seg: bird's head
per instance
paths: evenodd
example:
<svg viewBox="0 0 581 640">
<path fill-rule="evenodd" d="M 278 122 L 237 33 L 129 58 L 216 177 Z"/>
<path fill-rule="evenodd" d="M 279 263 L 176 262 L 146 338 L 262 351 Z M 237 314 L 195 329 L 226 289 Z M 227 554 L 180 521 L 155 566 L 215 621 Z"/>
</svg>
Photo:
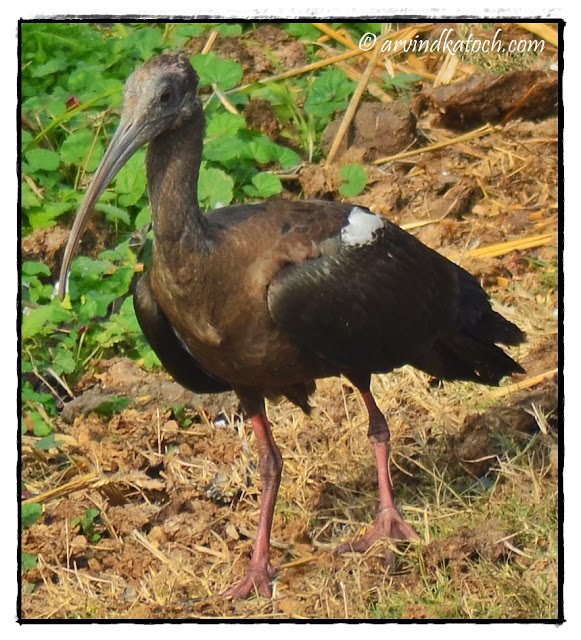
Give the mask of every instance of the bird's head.
<svg viewBox="0 0 581 640">
<path fill-rule="evenodd" d="M 132 135 L 141 146 L 151 140 L 164 131 L 178 127 L 197 113 L 200 107 L 200 102 L 197 96 L 198 77 L 185 53 L 163 54 L 150 60 L 132 73 L 125 85 L 123 110 L 119 130 Z"/>
<path fill-rule="evenodd" d="M 180 127 L 184 122 L 194 117 L 203 118 L 201 102 L 197 97 L 198 77 L 185 53 L 164 54 L 150 60 L 131 74 L 125 85 L 123 109 L 120 123 L 101 162 L 96 171 L 77 215 L 65 250 L 59 278 L 59 296 L 62 300 L 66 293 L 68 274 L 75 249 L 98 199 L 120 170 L 137 150 L 164 132 Z"/>
</svg>

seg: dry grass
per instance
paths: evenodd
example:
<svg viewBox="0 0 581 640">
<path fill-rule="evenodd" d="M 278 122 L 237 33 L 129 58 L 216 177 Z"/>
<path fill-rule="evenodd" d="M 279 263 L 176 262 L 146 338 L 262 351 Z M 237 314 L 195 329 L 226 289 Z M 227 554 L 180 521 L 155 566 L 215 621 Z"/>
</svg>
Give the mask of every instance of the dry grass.
<svg viewBox="0 0 581 640">
<path fill-rule="evenodd" d="M 106 482 L 47 501 L 44 523 L 35 525 L 24 536 L 24 550 L 39 553 L 39 567 L 26 575 L 24 586 L 34 580 L 39 586 L 22 600 L 24 618 L 318 618 L 557 618 L 557 447 L 554 416 L 540 413 L 537 433 L 523 433 L 494 423 L 476 458 L 489 461 L 487 472 L 476 477 L 468 468 L 473 459 L 459 461 L 453 439 L 462 435 L 467 417 L 494 411 L 500 404 L 492 389 L 469 384 L 453 384 L 430 390 L 426 375 L 406 367 L 389 376 L 377 376 L 372 385 L 380 407 L 388 415 L 393 434 L 392 474 L 403 513 L 421 534 L 422 543 L 393 549 L 388 543 L 377 545 L 362 557 L 352 553 L 339 558 L 332 556 L 333 545 L 358 535 L 371 522 L 376 506 L 375 474 L 360 399 L 346 383 L 335 379 L 320 381 L 312 417 L 306 417 L 286 402 L 268 407 L 285 465 L 273 532 L 274 559 L 281 567 L 272 601 L 224 602 L 218 595 L 245 570 L 257 521 L 258 475 L 254 448 L 249 426 L 238 421 L 223 429 L 205 425 L 177 431 L 169 412 L 161 410 L 161 455 L 153 457 L 152 466 L 161 461 L 164 471 L 154 480 L 144 473 L 125 476 L 103 472 Z M 46 455 L 41 465 L 24 456 L 26 479 L 35 479 L 37 489 L 49 489 L 58 480 L 50 470 L 67 463 L 79 469 L 110 462 L 111 447 L 147 450 L 158 437 L 145 421 L 131 439 L 115 443 L 95 440 Z M 71 527 L 72 517 L 95 505 L 101 509 L 102 540 L 93 545 Z M 553 329 L 551 324 L 533 330 L 518 356 L 524 363 Z M 510 408 L 518 399 L 527 407 L 535 402 L 520 394 L 501 404 Z M 157 517 L 166 502 L 181 504 L 175 512 Z M 540 398 L 554 398 L 555 384 L 545 383 Z M 386 569 L 390 548 L 398 555 L 394 572 Z M 72 434 L 80 434 L 86 421 L 78 418 Z M 523 315 L 514 319 L 531 328 Z M 225 450 L 236 452 L 225 463 Z M 134 424 L 133 414 L 120 418 Z"/>
<path fill-rule="evenodd" d="M 226 427 L 212 425 L 219 412 L 185 412 L 195 423 L 185 429 L 182 416 L 162 404 L 142 408 L 137 402 L 108 421 L 93 414 L 56 428 L 67 436 L 60 450 L 38 451 L 31 440 L 22 450 L 23 478 L 45 506 L 45 516 L 23 533 L 23 550 L 38 555 L 38 566 L 23 577 L 22 617 L 26 619 L 353 619 L 402 618 L 465 619 L 558 618 L 558 486 L 557 343 L 556 236 L 557 164 L 554 123 L 514 123 L 487 129 L 484 137 L 461 137 L 425 125 L 435 149 L 393 158 L 374 174 L 371 188 L 356 201 L 390 213 L 384 196 L 392 190 L 399 160 L 408 163 L 396 179 L 407 206 L 399 221 L 420 227 L 420 238 L 454 258 L 483 279 L 499 311 L 528 333 L 528 343 L 510 353 L 527 367 L 527 376 L 502 392 L 473 384 L 449 384 L 433 389 L 426 375 L 407 367 L 386 376 L 374 376 L 372 390 L 392 429 L 392 475 L 401 512 L 421 535 L 421 543 L 396 546 L 380 542 L 364 555 L 333 556 L 334 545 L 358 535 L 372 520 L 376 507 L 376 479 L 361 400 L 345 380 L 320 380 L 310 418 L 284 402 L 267 407 L 285 464 L 273 529 L 273 561 L 281 567 L 272 598 L 231 603 L 218 596 L 241 575 L 247 563 L 258 518 L 259 477 L 251 427 L 232 414 Z M 448 216 L 453 199 L 436 215 L 430 195 L 437 180 L 449 169 L 480 189 L 478 204 L 462 221 L 447 218 L 440 226 L 424 222 Z M 101 539 L 93 544 L 71 521 L 96 505 L 102 511 L 96 526 Z M 496 245 L 498 253 L 470 256 L 471 250 Z M 417 68 L 417 59 L 395 62 Z M 467 66 L 457 65 L 456 74 L 467 74 Z"/>
</svg>

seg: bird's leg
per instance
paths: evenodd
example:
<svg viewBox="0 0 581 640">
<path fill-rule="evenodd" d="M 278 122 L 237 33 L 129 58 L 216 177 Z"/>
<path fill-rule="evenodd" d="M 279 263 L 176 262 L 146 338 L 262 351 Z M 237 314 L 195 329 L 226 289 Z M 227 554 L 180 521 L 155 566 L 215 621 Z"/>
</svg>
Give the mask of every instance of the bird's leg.
<svg viewBox="0 0 581 640">
<path fill-rule="evenodd" d="M 362 552 L 366 551 L 374 542 L 383 537 L 401 540 L 416 540 L 420 538 L 411 526 L 404 521 L 395 504 L 389 470 L 390 444 L 390 434 L 386 419 L 379 409 L 369 389 L 361 391 L 369 416 L 369 422 L 368 437 L 372 445 L 375 455 L 378 473 L 379 495 L 379 509 L 372 528 L 363 536 L 354 542 L 340 544 L 336 549 L 336 553 L 344 553 L 349 551 Z"/>
<path fill-rule="evenodd" d="M 260 512 L 257 533 L 251 559 L 244 578 L 238 583 L 227 590 L 222 596 L 237 599 L 244 599 L 249 597 L 255 592 L 268 598 L 272 596 L 271 580 L 277 573 L 270 561 L 270 539 L 275 503 L 280 483 L 283 462 L 281 454 L 274 440 L 264 408 L 260 412 L 252 417 L 252 424 L 258 448 L 260 473 L 263 486 L 260 501 Z"/>
</svg>

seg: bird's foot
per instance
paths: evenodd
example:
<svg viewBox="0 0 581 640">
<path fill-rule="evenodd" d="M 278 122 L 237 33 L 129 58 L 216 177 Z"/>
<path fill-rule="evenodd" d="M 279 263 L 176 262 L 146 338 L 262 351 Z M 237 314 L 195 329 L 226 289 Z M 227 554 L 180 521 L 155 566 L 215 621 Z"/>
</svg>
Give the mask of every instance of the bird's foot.
<svg viewBox="0 0 581 640">
<path fill-rule="evenodd" d="M 403 519 L 398 510 L 394 507 L 389 507 L 379 512 L 370 531 L 358 539 L 352 542 L 343 543 L 337 546 L 335 550 L 336 555 L 348 552 L 356 552 L 361 553 L 366 551 L 378 540 L 384 537 L 399 540 L 419 540 L 420 538 L 416 531 L 408 524 Z"/>
<path fill-rule="evenodd" d="M 246 599 L 255 593 L 266 598 L 272 598 L 272 588 L 271 581 L 275 576 L 277 572 L 269 562 L 255 567 L 249 566 L 243 579 L 239 582 L 228 589 L 222 595 L 221 597 L 235 599 Z"/>
</svg>

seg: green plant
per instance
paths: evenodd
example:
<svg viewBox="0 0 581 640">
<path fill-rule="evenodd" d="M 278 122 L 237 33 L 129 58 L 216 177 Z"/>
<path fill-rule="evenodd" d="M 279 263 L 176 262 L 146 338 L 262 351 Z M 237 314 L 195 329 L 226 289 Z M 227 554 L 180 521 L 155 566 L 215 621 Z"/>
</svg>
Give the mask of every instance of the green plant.
<svg viewBox="0 0 581 640">
<path fill-rule="evenodd" d="M 179 422 L 182 427 L 187 428 L 193 424 L 193 420 L 187 416 L 186 409 L 185 405 L 179 405 L 172 408 L 171 411 L 175 419 Z"/>
<path fill-rule="evenodd" d="M 315 147 L 317 139 L 317 132 L 314 116 L 306 112 L 302 107 L 307 86 L 305 80 L 300 80 L 292 85 L 288 82 L 274 83 L 267 83 L 264 87 L 259 87 L 253 92 L 255 97 L 267 100 L 273 107 L 278 118 L 283 125 L 280 136 L 289 140 L 295 146 L 303 150 L 309 162 L 312 162 L 315 154 Z"/>
<path fill-rule="evenodd" d="M 415 89 L 415 85 L 423 79 L 423 77 L 417 74 L 411 73 L 399 73 L 394 76 L 387 74 L 382 74 L 383 83 L 386 89 L 390 89 L 402 93 L 409 93 Z"/>
<path fill-rule="evenodd" d="M 347 105 L 348 98 L 353 92 L 355 87 L 355 83 L 348 79 L 346 75 L 339 69 L 325 69 L 314 81 L 308 92 L 304 107 L 305 111 L 309 114 L 317 118 L 324 118 L 332 115 L 337 111 L 341 111 L 345 109 Z"/>
<path fill-rule="evenodd" d="M 22 552 L 21 557 L 21 569 L 23 573 L 32 569 L 36 567 L 38 563 L 38 554 L 31 554 L 26 552 Z"/>
<path fill-rule="evenodd" d="M 114 398 L 109 398 L 100 403 L 94 410 L 96 414 L 107 419 L 111 419 L 114 414 L 121 411 L 127 407 L 130 402 L 130 398 L 126 397 L 112 397 Z"/>
<path fill-rule="evenodd" d="M 22 528 L 28 528 L 33 524 L 41 517 L 43 513 L 43 509 L 41 504 L 36 503 L 24 503 L 21 508 L 21 518 Z"/>
<path fill-rule="evenodd" d="M 343 196 L 348 198 L 356 196 L 362 193 L 367 183 L 368 175 L 365 167 L 359 164 L 349 164 L 342 167 L 339 174 L 344 183 L 339 188 L 339 193 Z"/>
<path fill-rule="evenodd" d="M 215 53 L 211 52 L 207 54 L 197 54 L 192 59 L 192 63 L 198 74 L 200 81 L 200 86 L 216 85 L 222 91 L 228 90 L 238 85 L 243 75 L 243 71 L 241 65 L 235 61 L 219 58 Z"/>
<path fill-rule="evenodd" d="M 87 538 L 90 543 L 95 544 L 102 538 L 102 534 L 96 531 L 95 526 L 96 528 L 97 521 L 101 513 L 99 509 L 95 508 L 89 508 L 81 518 L 74 518 L 71 522 L 71 526 L 74 528 L 78 528 Z"/>
<path fill-rule="evenodd" d="M 548 261 L 537 257 L 527 257 L 529 264 L 529 269 L 538 271 L 539 273 L 540 285 L 539 292 L 548 290 L 552 292 L 556 292 L 558 285 L 559 272 L 558 263 L 556 256 L 553 260 Z"/>
</svg>

